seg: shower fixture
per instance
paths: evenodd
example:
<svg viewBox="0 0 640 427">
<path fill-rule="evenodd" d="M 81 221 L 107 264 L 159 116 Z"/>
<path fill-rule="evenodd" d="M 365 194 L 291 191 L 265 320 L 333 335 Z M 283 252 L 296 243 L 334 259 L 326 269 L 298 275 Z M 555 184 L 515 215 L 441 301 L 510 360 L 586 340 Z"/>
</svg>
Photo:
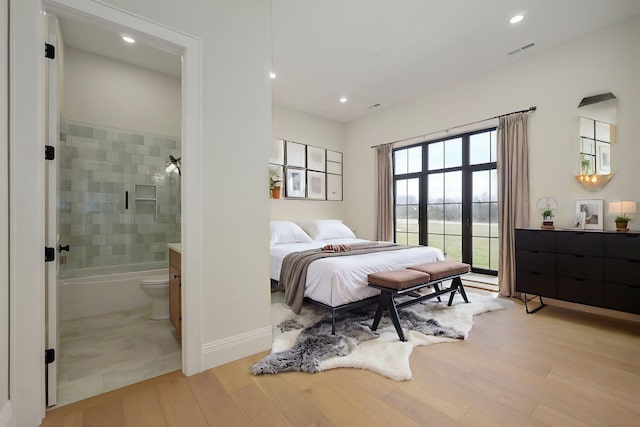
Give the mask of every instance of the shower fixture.
<svg viewBox="0 0 640 427">
<path fill-rule="evenodd" d="M 180 170 L 181 164 L 181 157 L 180 157 L 176 159 L 173 155 L 169 155 L 170 162 L 167 166 L 165 170 L 165 171 L 169 173 L 177 169 L 178 172 L 181 177 L 181 168 Z"/>
</svg>

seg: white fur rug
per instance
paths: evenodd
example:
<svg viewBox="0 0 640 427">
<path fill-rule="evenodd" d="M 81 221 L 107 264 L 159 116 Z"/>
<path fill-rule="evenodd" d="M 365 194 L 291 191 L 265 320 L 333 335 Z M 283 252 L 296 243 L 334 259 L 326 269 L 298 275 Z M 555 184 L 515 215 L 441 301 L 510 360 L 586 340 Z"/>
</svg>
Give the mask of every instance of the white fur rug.
<svg viewBox="0 0 640 427">
<path fill-rule="evenodd" d="M 344 367 L 367 369 L 398 381 L 411 379 L 412 375 L 409 363 L 409 357 L 414 347 L 439 343 L 461 341 L 456 339 L 438 336 L 430 336 L 411 330 L 404 330 L 406 342 L 400 341 L 393 325 L 378 329 L 380 336 L 373 340 L 361 342 L 352 352 L 345 356 L 337 356 L 321 361 L 319 367 L 321 371 Z M 423 315 L 436 320 L 443 326 L 450 326 L 463 333 L 466 338 L 473 325 L 473 315 L 504 309 L 512 305 L 513 301 L 468 292 L 469 304 L 465 303 L 457 293 L 451 307 L 447 307 L 448 295 L 443 296 L 443 302 L 429 301 L 411 307 Z M 305 304 L 300 315 L 295 315 L 283 301 L 284 296 L 282 292 L 272 294 L 273 353 L 291 348 L 302 329 L 281 332 L 277 326 L 284 320 L 293 319 L 306 327 L 311 325 L 328 315 L 327 311 Z"/>
</svg>

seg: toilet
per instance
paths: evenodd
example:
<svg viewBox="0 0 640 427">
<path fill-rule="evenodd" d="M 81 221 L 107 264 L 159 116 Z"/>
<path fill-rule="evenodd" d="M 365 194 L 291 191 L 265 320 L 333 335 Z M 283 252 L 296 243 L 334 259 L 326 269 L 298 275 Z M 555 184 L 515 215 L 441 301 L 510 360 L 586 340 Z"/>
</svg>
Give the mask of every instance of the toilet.
<svg viewBox="0 0 640 427">
<path fill-rule="evenodd" d="M 152 299 L 151 312 L 150 318 L 153 320 L 169 319 L 169 280 L 168 275 L 163 275 L 144 278 L 140 282 L 141 289 Z"/>
</svg>

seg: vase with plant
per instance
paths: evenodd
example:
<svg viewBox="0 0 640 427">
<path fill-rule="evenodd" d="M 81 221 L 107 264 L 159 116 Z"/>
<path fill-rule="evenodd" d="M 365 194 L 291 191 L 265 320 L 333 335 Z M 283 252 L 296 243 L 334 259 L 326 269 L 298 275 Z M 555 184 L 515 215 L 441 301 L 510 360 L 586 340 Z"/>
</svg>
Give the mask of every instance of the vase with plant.
<svg viewBox="0 0 640 427">
<path fill-rule="evenodd" d="M 553 211 L 549 209 L 545 209 L 542 213 L 542 216 L 543 220 L 541 228 L 544 229 L 554 229 L 553 216 Z"/>
<path fill-rule="evenodd" d="M 270 179 L 270 186 L 271 198 L 276 199 L 280 199 L 281 197 L 281 180 L 277 177 L 271 176 Z"/>
<path fill-rule="evenodd" d="M 630 222 L 631 218 L 624 216 L 618 216 L 615 218 L 616 230 L 618 232 L 625 232 L 629 231 L 628 226 L 628 222 Z"/>
<path fill-rule="evenodd" d="M 581 167 L 582 175 L 588 175 L 591 163 L 591 159 L 583 155 L 581 155 Z"/>
</svg>

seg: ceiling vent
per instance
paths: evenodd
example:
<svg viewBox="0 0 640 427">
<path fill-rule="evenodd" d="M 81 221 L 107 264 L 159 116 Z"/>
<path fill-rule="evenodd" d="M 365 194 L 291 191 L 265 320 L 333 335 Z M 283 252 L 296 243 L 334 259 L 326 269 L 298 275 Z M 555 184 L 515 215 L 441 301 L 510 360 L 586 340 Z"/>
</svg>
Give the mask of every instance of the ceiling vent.
<svg viewBox="0 0 640 427">
<path fill-rule="evenodd" d="M 510 52 L 508 52 L 508 55 L 513 55 L 517 53 L 521 52 L 534 46 L 535 46 L 535 43 L 532 42 L 532 43 L 527 44 Z"/>
</svg>

